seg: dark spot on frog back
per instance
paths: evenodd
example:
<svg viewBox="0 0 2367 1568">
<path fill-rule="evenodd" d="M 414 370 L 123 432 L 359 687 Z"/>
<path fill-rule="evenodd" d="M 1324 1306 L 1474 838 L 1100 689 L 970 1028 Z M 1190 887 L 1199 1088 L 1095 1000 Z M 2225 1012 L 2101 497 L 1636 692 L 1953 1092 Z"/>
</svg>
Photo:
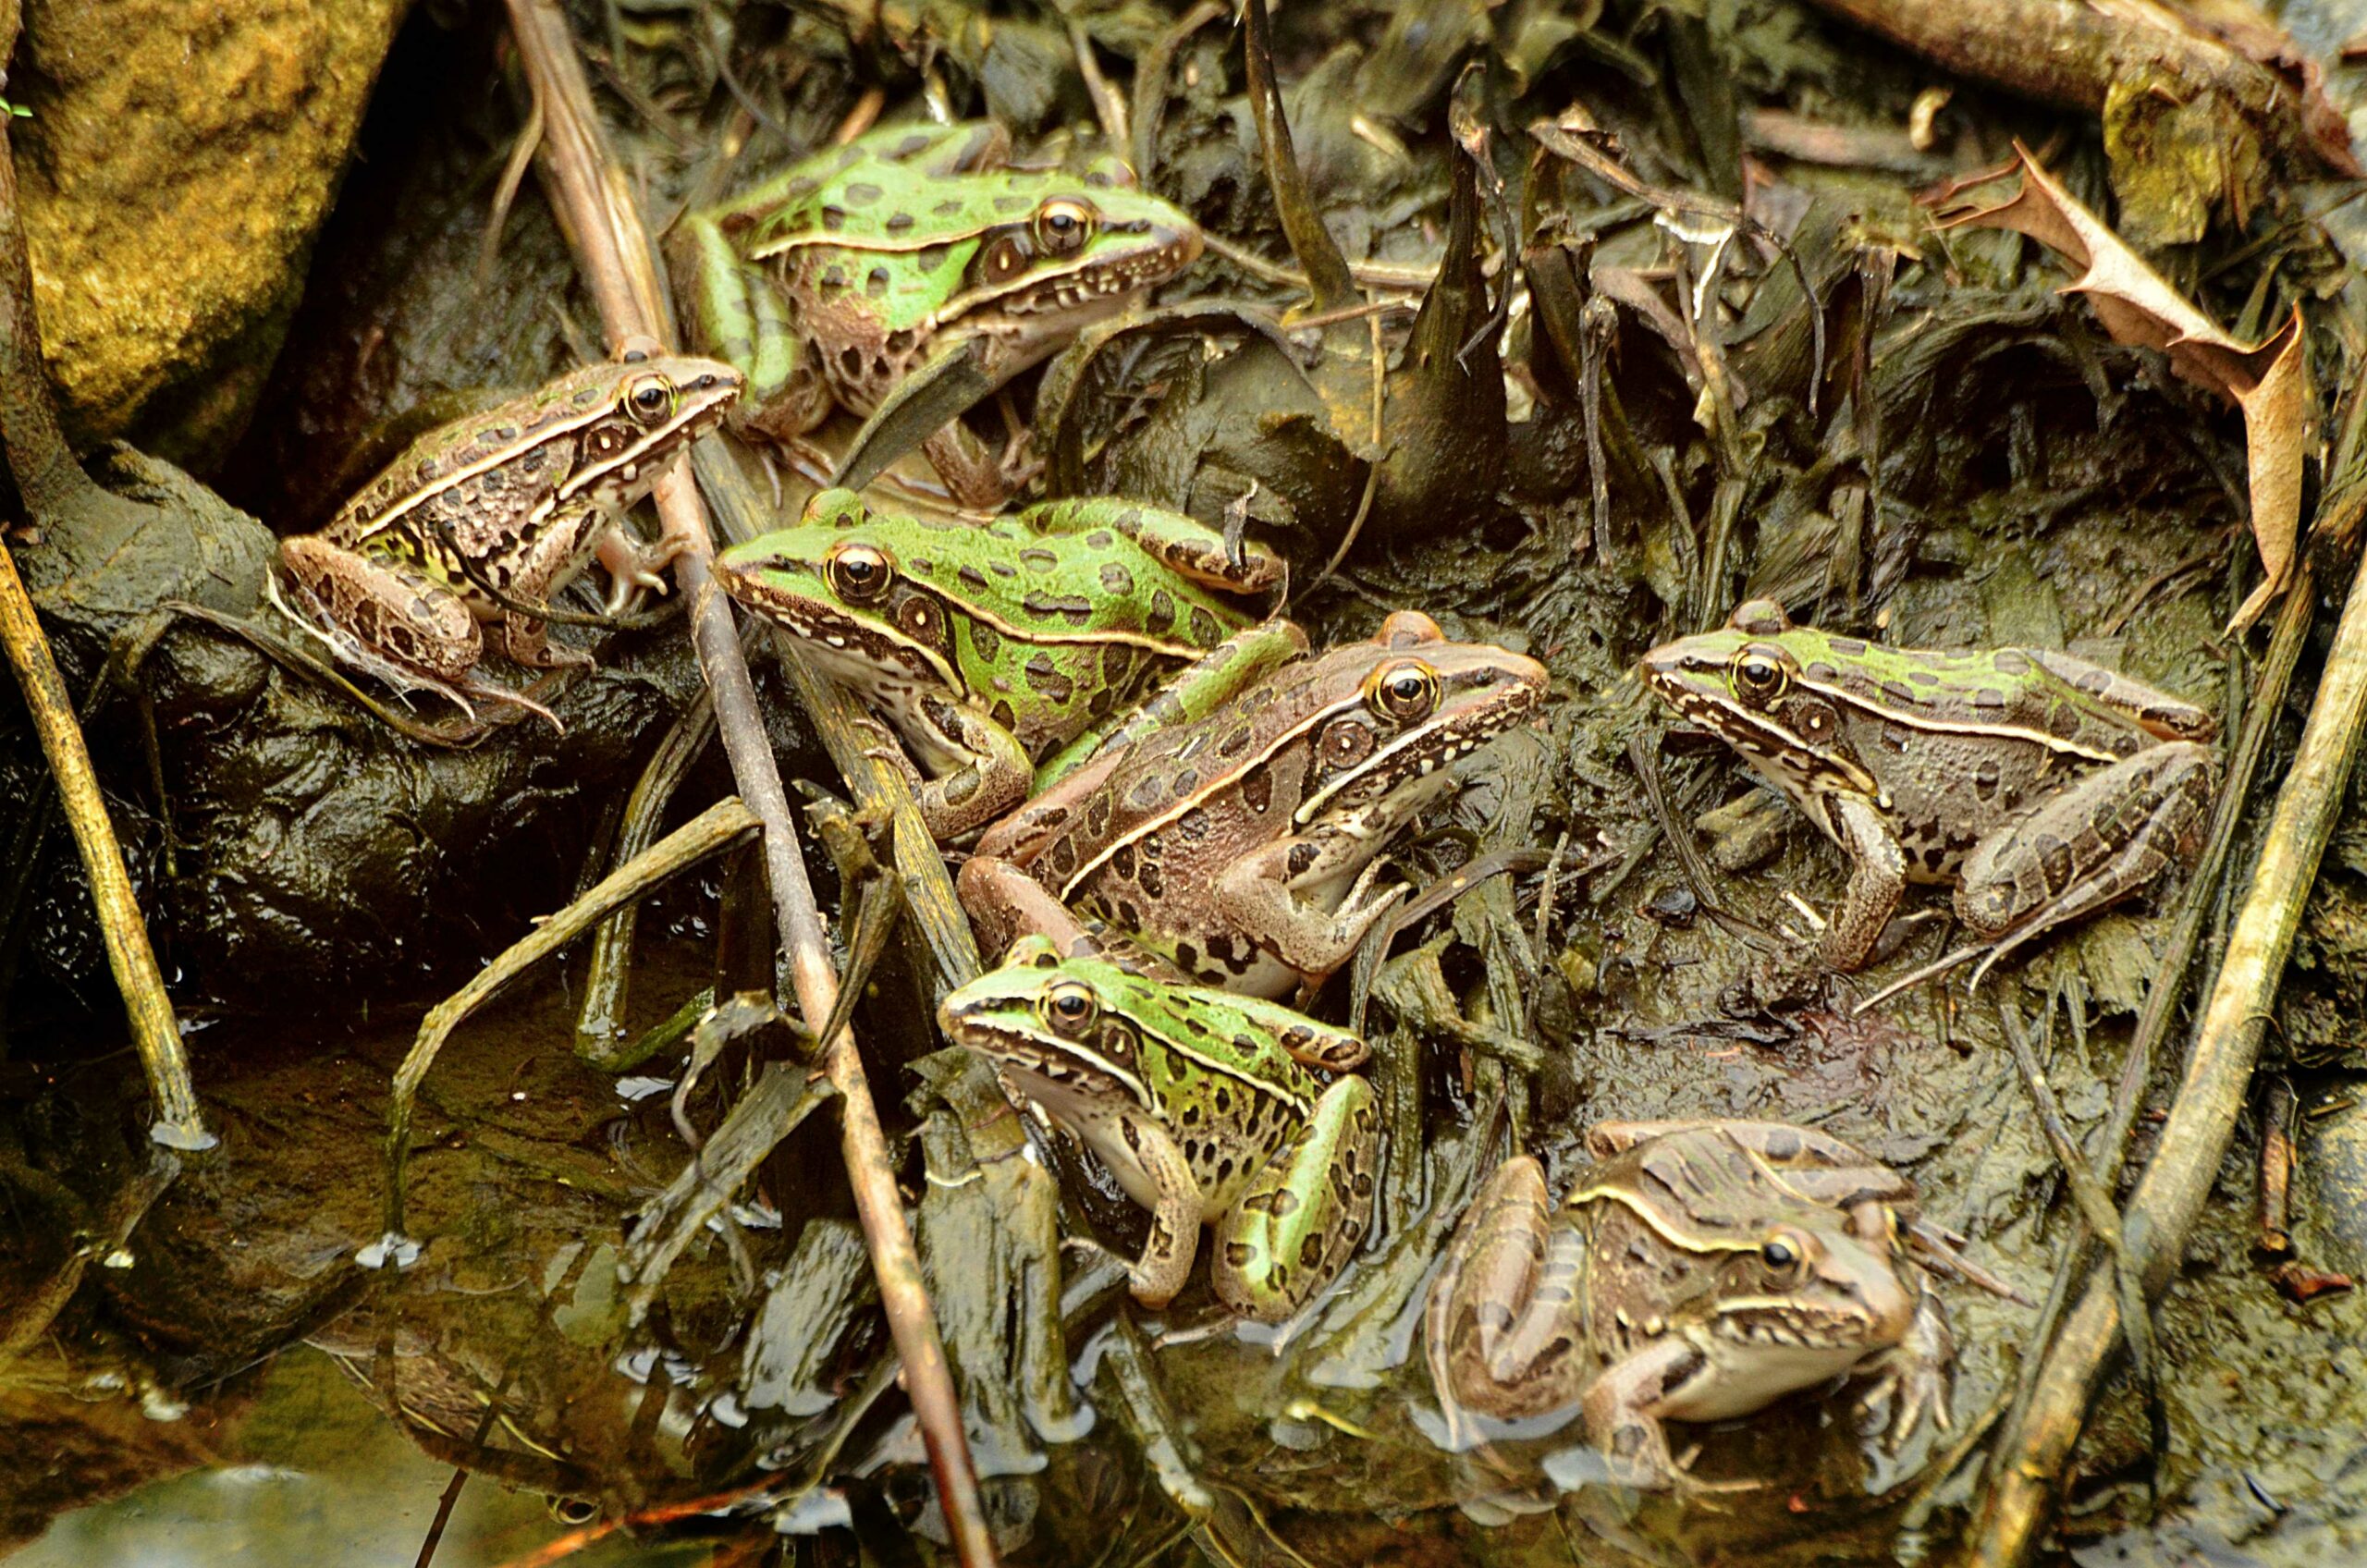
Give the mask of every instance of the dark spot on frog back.
<svg viewBox="0 0 2367 1568">
<path fill-rule="evenodd" d="M 1027 682 L 1032 689 L 1056 704 L 1065 704 L 1073 696 L 1074 683 L 1068 676 L 1061 672 L 1048 654 L 1038 652 L 1029 657 L 1024 668 Z"/>
<path fill-rule="evenodd" d="M 840 188 L 840 198 L 852 207 L 867 207 L 878 202 L 884 193 L 882 187 L 868 181 L 850 181 Z"/>
</svg>

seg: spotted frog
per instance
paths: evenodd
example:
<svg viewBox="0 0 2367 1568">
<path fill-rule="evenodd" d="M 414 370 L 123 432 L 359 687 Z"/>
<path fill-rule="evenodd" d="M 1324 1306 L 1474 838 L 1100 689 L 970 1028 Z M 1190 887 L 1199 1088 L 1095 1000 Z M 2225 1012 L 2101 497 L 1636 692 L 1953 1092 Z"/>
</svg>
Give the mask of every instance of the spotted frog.
<svg viewBox="0 0 2367 1568">
<path fill-rule="evenodd" d="M 1405 610 L 1389 616 L 1377 636 L 1290 664 L 1200 720 L 1165 727 L 1108 750 L 988 831 L 959 876 L 960 896 L 990 945 L 1029 932 L 1053 937 L 1065 951 L 1090 941 L 1085 923 L 1098 921 L 1200 983 L 1269 998 L 1311 988 L 1342 965 L 1404 890 L 1375 891 L 1384 850 L 1453 786 L 1449 765 L 1537 712 L 1545 691 L 1546 672 L 1535 660 L 1490 644 L 1450 642 L 1428 616 Z"/>
<path fill-rule="evenodd" d="M 1895 1451 L 1927 1421 L 1947 1425 L 1947 1365 L 1954 1347 L 1943 1307 L 1901 1238 L 1916 1195 L 1912 1182 L 1835 1137 L 1780 1122 L 1604 1122 L 1587 1134 L 1588 1166 L 1555 1207 L 1534 1158 L 1507 1160 L 1465 1214 L 1427 1304 L 1425 1345 L 1436 1391 L 1455 1426 L 1468 1411 L 1544 1430 L 1576 1414 L 1621 1481 L 1651 1488 L 1684 1484 L 1662 1423 L 1712 1421 L 1750 1415 L 1786 1396 L 1848 1375 L 1877 1374 L 1883 1443 Z"/>
<path fill-rule="evenodd" d="M 816 496 L 799 525 L 733 546 L 717 559 L 717 577 L 730 594 L 789 631 L 807 655 L 883 714 L 912 753 L 889 743 L 883 753 L 903 766 L 933 835 L 949 841 L 1000 816 L 1067 769 L 1158 676 L 1177 678 L 1166 698 L 1179 718 L 1206 708 L 1306 645 L 1286 622 L 1257 627 L 1242 598 L 1280 587 L 1282 563 L 1256 545 L 1235 551 L 1220 533 L 1182 514 L 1106 497 L 1047 502 L 981 525 L 936 521 L 875 508 L 841 489 Z"/>
<path fill-rule="evenodd" d="M 2065 653 L 2029 648 L 1953 651 L 1895 649 L 1791 623 L 1780 604 L 1762 598 L 1740 606 L 1725 628 L 1653 648 L 1639 666 L 1644 683 L 1680 713 L 1724 740 L 1847 853 L 1853 865 L 1843 905 L 1821 939 L 1821 958 L 1836 970 L 1866 963 L 1909 881 L 1954 883 L 1956 916 L 1991 949 L 1983 967 L 2051 929 L 2137 892 L 2198 848 L 2216 780 L 2215 720 L 2206 710 Z"/>
<path fill-rule="evenodd" d="M 502 621 L 504 653 L 521 667 L 543 668 L 589 662 L 589 655 L 547 643 L 545 622 L 534 613 L 598 557 L 610 572 L 610 613 L 626 608 L 644 588 L 664 587 L 658 573 L 674 550 L 641 543 L 621 516 L 683 449 L 719 423 L 742 386 L 740 372 L 717 361 L 644 353 L 584 367 L 488 412 L 440 427 L 416 441 L 341 508 L 322 531 L 282 540 L 280 563 L 300 592 L 329 624 L 399 669 L 438 683 L 467 684 L 484 651 L 479 621 Z"/>
<path fill-rule="evenodd" d="M 1337 1276 L 1370 1226 L 1380 1141 L 1379 1109 L 1368 1084 L 1349 1072 L 1367 1058 L 1363 1040 L 1269 1001 L 1147 976 L 1099 955 L 1061 955 L 1049 940 L 1033 936 L 1014 944 L 1003 966 L 950 995 L 938 1013 L 949 1038 L 992 1060 L 1013 1096 L 1034 1102 L 1093 1149 L 1133 1199 L 1153 1212 L 1149 1240 L 1130 1272 L 1134 1299 L 1154 1309 L 1165 1307 L 1187 1280 L 1204 1224 L 1216 1231 L 1209 1272 L 1217 1297 L 1233 1312 L 1272 1323 L 1293 1317 Z M 1325 1087 L 1313 1070 L 1335 1075 Z"/>
<path fill-rule="evenodd" d="M 1191 263 L 1204 243 L 1197 225 L 1173 205 L 1135 190 L 1124 165 L 1107 160 L 1081 173 L 1010 168 L 1010 136 L 1000 125 L 889 126 L 807 159 L 777 178 L 687 221 L 697 315 L 709 346 L 750 374 L 753 428 L 780 437 L 816 427 L 835 404 L 866 416 L 919 366 L 959 343 L 989 386 L 1000 386 Z M 927 440 L 925 449 L 957 501 L 991 510 L 1012 488 L 1005 469 L 957 419 Z"/>
</svg>

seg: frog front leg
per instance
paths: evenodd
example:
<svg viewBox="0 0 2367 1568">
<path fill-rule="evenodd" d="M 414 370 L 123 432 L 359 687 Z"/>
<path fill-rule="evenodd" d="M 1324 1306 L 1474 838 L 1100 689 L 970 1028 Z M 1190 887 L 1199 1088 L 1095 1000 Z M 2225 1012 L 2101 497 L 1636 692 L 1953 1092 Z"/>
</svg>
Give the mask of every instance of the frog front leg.
<svg viewBox="0 0 2367 1568">
<path fill-rule="evenodd" d="M 685 288 L 692 298 L 691 323 L 699 349 L 742 370 L 746 389 L 729 416 L 736 426 L 779 441 L 806 433 L 823 422 L 834 405 L 833 396 L 816 369 L 771 276 L 762 268 L 742 261 L 713 214 L 694 214 L 682 220 L 687 244 Z"/>
<path fill-rule="evenodd" d="M 1578 1400 L 1590 1366 L 1576 1320 L 1584 1241 L 1572 1226 L 1555 1226 L 1541 1164 L 1524 1155 L 1506 1161 L 1491 1175 L 1462 1219 L 1425 1310 L 1427 1351 L 1435 1390 L 1444 1409 L 1466 1408 L 1505 1419 L 1525 1419 L 1566 1407 Z"/>
<path fill-rule="evenodd" d="M 1335 1080 L 1282 1152 L 1259 1173 L 1248 1190 L 1218 1224 L 1211 1278 L 1216 1293 L 1229 1309 L 1262 1321 L 1278 1323 L 1294 1315 L 1333 1280 L 1360 1245 L 1369 1226 L 1380 1149 L 1380 1124 L 1376 1096 L 1366 1080 L 1352 1076 Z"/>
<path fill-rule="evenodd" d="M 1868 961 L 1903 896 L 1907 879 L 1905 849 L 1880 812 L 1868 801 L 1844 793 L 1825 797 L 1828 831 L 1848 856 L 1851 867 L 1841 907 L 1834 912 L 1820 943 L 1820 956 L 1830 968 L 1846 973 L 1861 968 Z"/>
<path fill-rule="evenodd" d="M 1703 1370 L 1702 1352 L 1683 1335 L 1671 1334 L 1653 1339 L 1636 1352 L 1605 1366 L 1586 1390 L 1581 1404 L 1588 1442 L 1610 1462 L 1614 1481 L 1642 1489 L 1661 1490 L 1687 1485 L 1670 1451 L 1661 1406 Z"/>
<path fill-rule="evenodd" d="M 604 602 L 604 612 L 612 617 L 626 615 L 637 609 L 644 592 L 666 593 L 668 585 L 663 572 L 684 547 L 682 541 L 662 539 L 655 545 L 643 541 L 620 514 L 612 510 L 606 513 L 595 533 L 594 550 L 611 582 Z"/>
<path fill-rule="evenodd" d="M 599 508 L 587 506 L 552 515 L 515 564 L 486 562 L 480 564 L 488 583 L 507 600 L 547 609 L 552 597 L 572 581 L 594 548 L 593 539 L 607 515 Z M 503 625 L 503 651 L 513 662 L 525 668 L 558 668 L 595 663 L 590 652 L 548 640 L 548 623 L 542 616 L 517 611 L 483 599 L 489 611 L 497 608 Z"/>
<path fill-rule="evenodd" d="M 1981 840 L 1965 863 L 1954 907 L 1968 927 L 1995 944 L 1981 964 L 1982 972 L 2016 949 L 2057 925 L 2134 894 L 2198 849 L 2215 782 L 2217 759 L 2210 748 L 2190 742 L 2170 742 L 2146 749 L 2063 788 Z"/>
<path fill-rule="evenodd" d="M 1039 471 L 1040 466 L 1017 450 L 997 455 L 958 415 L 922 441 L 922 448 L 958 506 L 990 513 L 1000 510 L 1011 496 Z"/>
<path fill-rule="evenodd" d="M 1148 1118 L 1129 1118 L 1119 1130 L 1134 1174 L 1149 1194 L 1153 1219 L 1140 1258 L 1128 1268 L 1131 1293 L 1139 1304 L 1151 1310 L 1164 1309 L 1188 1280 L 1204 1219 L 1201 1193 L 1186 1156 L 1171 1135 Z"/>
<path fill-rule="evenodd" d="M 1340 829 L 1319 827 L 1309 833 L 1275 839 L 1227 867 L 1215 880 L 1212 897 L 1222 915 L 1292 969 L 1316 984 L 1346 962 L 1365 936 L 1409 889 L 1401 884 L 1375 896 L 1371 889 L 1380 869 L 1371 841 Z M 1363 869 L 1335 911 L 1327 911 L 1311 897 L 1361 865 Z"/>
<path fill-rule="evenodd" d="M 1944 1307 L 1922 1270 L 1902 1270 L 1902 1278 L 1910 1278 L 1919 1296 L 1916 1310 L 1904 1337 L 1895 1344 L 1860 1367 L 1875 1377 L 1861 1403 L 1865 1417 L 1859 1433 L 1876 1441 L 1885 1454 L 1897 1455 L 1927 1421 L 1944 1432 L 1951 1427 L 1949 1367 L 1956 1347 Z"/>
<path fill-rule="evenodd" d="M 924 775 L 897 747 L 887 747 L 884 758 L 903 770 L 922 815 L 937 842 L 947 843 L 994 821 L 1028 798 L 1034 777 L 1034 765 L 1015 735 L 973 707 L 936 695 L 922 695 L 897 713 L 898 726 L 931 771 Z"/>
<path fill-rule="evenodd" d="M 310 533 L 282 540 L 280 557 L 290 576 L 318 602 L 331 624 L 396 662 L 447 682 L 462 682 L 483 655 L 482 634 L 469 605 L 448 587 L 409 564 L 389 557 L 359 554 Z"/>
</svg>

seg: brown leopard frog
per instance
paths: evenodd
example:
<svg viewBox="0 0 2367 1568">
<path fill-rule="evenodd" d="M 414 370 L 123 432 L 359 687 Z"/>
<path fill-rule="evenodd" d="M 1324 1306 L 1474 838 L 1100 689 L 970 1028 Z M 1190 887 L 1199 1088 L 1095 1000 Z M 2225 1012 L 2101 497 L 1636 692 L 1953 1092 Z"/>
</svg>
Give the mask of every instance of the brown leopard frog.
<svg viewBox="0 0 2367 1568">
<path fill-rule="evenodd" d="M 1714 1421 L 1753 1414 L 1780 1399 L 1847 1375 L 1878 1373 L 1877 1397 L 1869 1401 L 1887 1449 L 1898 1449 L 1927 1419 L 1945 1427 L 1951 1337 L 1943 1308 L 1901 1237 L 1916 1196 L 1912 1182 L 1846 1143 L 1816 1131 L 1770 1121 L 1603 1122 L 1587 1134 L 1590 1159 L 1558 1206 L 1551 1205 L 1540 1163 L 1525 1155 L 1502 1165 L 1465 1214 L 1428 1303 L 1425 1342 L 1435 1390 L 1458 1436 L 1466 1412 L 1529 1425 L 1533 1436 L 1576 1414 L 1620 1481 L 1650 1488 L 1688 1484 L 1672 1456 L 1664 1421 Z"/>
</svg>

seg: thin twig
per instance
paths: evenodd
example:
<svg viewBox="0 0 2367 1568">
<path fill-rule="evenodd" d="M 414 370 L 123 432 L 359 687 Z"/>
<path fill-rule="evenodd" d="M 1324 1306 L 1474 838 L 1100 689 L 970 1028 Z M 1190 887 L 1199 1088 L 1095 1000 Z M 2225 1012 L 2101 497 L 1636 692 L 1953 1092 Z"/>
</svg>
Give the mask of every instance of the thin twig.
<svg viewBox="0 0 2367 1568">
<path fill-rule="evenodd" d="M 2367 709 L 2367 558 L 2361 558 L 2294 760 L 2261 839 L 2260 857 L 2233 929 L 2169 1118 L 2128 1209 L 2126 1238 L 2151 1299 L 2165 1292 L 2232 1137 L 2306 899 L 2342 804 Z M 1999 1568 L 2026 1562 L 2035 1545 L 2054 1487 L 2069 1460 L 2120 1329 L 2118 1304 L 2108 1278 L 2092 1280 L 2048 1351 L 2030 1400 L 1996 1451 L 1992 1485 L 1974 1532 L 1971 1562 Z"/>
<path fill-rule="evenodd" d="M 995 1562 L 959 1405 L 865 1074 L 852 1031 L 841 1028 L 823 1044 L 825 1070 L 841 1097 L 842 1151 L 861 1222 L 957 1557 L 966 1568 Z M 673 564 L 678 586 L 690 606 L 694 646 L 715 702 L 720 733 L 741 796 L 763 821 L 766 866 L 799 1010 L 812 1023 L 828 1020 L 837 1009 L 838 986 L 825 931 L 797 845 L 793 824 L 731 616 L 712 575 L 713 547 L 693 478 L 680 470 L 660 482 L 655 495 L 668 537 L 683 547 Z M 548 0 L 508 0 L 523 66 L 547 122 L 542 167 L 613 342 L 639 334 L 671 341 L 647 237 L 617 166 L 607 158 L 581 65 L 562 11 Z"/>
<path fill-rule="evenodd" d="M 159 1144 L 189 1151 L 213 1147 L 217 1140 L 205 1129 L 171 1005 L 74 710 L 73 704 L 35 616 L 33 605 L 5 544 L 0 544 L 0 638 L 31 712 L 85 868 L 112 969 L 156 1105 L 157 1117 L 150 1134 Z"/>
</svg>

